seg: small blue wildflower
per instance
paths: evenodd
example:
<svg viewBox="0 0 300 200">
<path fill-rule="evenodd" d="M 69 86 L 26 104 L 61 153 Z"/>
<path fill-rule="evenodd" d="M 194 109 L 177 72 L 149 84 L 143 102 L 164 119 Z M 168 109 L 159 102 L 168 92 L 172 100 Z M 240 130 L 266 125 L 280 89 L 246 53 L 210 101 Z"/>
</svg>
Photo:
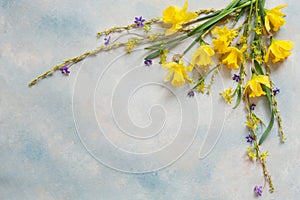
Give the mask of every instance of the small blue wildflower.
<svg viewBox="0 0 300 200">
<path fill-rule="evenodd" d="M 275 88 L 273 91 L 274 96 L 278 94 L 279 92 L 280 94 L 280 89 L 279 88 Z"/>
<path fill-rule="evenodd" d="M 254 193 L 255 192 L 257 196 L 262 196 L 262 191 L 263 193 L 262 186 L 258 186 L 256 185 L 254 189 Z"/>
<path fill-rule="evenodd" d="M 234 73 L 232 80 L 237 81 L 235 82 L 239 82 L 241 79 L 239 75 L 235 74 Z"/>
<path fill-rule="evenodd" d="M 250 106 L 250 110 L 253 110 L 251 111 L 255 110 L 256 104 L 252 103 Z"/>
<path fill-rule="evenodd" d="M 193 90 L 190 90 L 187 94 L 188 97 L 194 97 L 195 94 Z"/>
<path fill-rule="evenodd" d="M 248 143 L 251 143 L 255 140 L 254 137 L 249 134 L 246 138 Z"/>
<path fill-rule="evenodd" d="M 143 27 L 144 26 L 143 22 L 145 22 L 145 19 L 142 18 L 142 16 L 138 17 L 135 17 L 135 21 L 134 22 L 137 26 L 138 27 Z"/>
<path fill-rule="evenodd" d="M 104 45 L 107 46 L 109 44 L 111 37 L 112 36 L 108 36 L 104 38 Z"/>
<path fill-rule="evenodd" d="M 63 66 L 65 67 L 60 68 L 61 73 L 67 75 L 70 73 L 69 68 L 67 66 Z"/>
<path fill-rule="evenodd" d="M 152 60 L 150 59 L 146 59 L 145 61 L 144 59 L 144 64 L 147 66 L 151 66 L 152 64 Z"/>
</svg>

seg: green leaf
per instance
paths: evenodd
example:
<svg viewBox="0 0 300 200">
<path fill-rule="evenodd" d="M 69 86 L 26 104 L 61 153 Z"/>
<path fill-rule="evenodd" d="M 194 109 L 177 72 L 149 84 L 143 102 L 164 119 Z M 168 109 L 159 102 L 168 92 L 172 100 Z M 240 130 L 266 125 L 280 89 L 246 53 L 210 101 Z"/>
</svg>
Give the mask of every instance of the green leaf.
<svg viewBox="0 0 300 200">
<path fill-rule="evenodd" d="M 145 59 L 145 60 L 149 59 L 153 59 L 159 56 L 161 52 L 161 50 L 158 50 L 148 55 Z"/>
<path fill-rule="evenodd" d="M 208 28 L 214 24 L 218 22 L 225 17 L 231 13 L 239 9 L 241 9 L 245 7 L 250 5 L 254 0 L 243 3 L 240 6 L 240 0 L 236 0 L 232 2 L 216 16 L 212 18 L 204 23 L 200 25 L 192 31 L 187 34 L 188 36 L 192 36 L 201 31 Z M 235 7 L 236 6 L 238 7 Z"/>
<path fill-rule="evenodd" d="M 259 145 L 261 145 L 267 137 L 272 129 L 274 122 L 275 116 L 274 118 L 275 112 L 272 110 L 274 109 L 272 109 L 270 122 L 269 122 L 268 126 L 261 137 L 259 141 Z"/>
<path fill-rule="evenodd" d="M 151 46 L 145 47 L 146 50 L 152 50 L 162 48 L 164 46 L 166 46 L 176 42 L 180 42 L 188 38 L 188 36 L 186 35 L 182 35 L 184 36 L 180 36 L 173 39 L 165 42 L 166 41 L 160 42 Z"/>
<path fill-rule="evenodd" d="M 212 18 L 209 20 L 200 25 L 192 31 L 187 34 L 188 37 L 189 35 L 189 37 L 194 35 L 201 31 L 202 31 L 207 28 L 208 28 L 212 25 L 220 21 L 220 20 L 228 15 L 234 11 L 234 9 L 231 9 L 225 12 L 222 12 L 218 15 L 216 17 Z"/>
<path fill-rule="evenodd" d="M 264 6 L 265 2 L 266 1 L 262 0 L 260 1 L 259 2 L 259 7 L 260 15 L 262 22 L 263 26 L 265 23 L 265 15 Z"/>
<path fill-rule="evenodd" d="M 221 11 L 217 11 L 211 14 L 201 17 L 195 20 L 198 22 L 206 19 L 207 19 L 211 18 L 219 14 L 222 10 Z"/>
<path fill-rule="evenodd" d="M 235 22 L 238 22 L 241 17 L 242 17 L 245 12 L 247 8 L 245 6 L 244 9 L 243 7 L 236 18 L 235 17 Z"/>
<path fill-rule="evenodd" d="M 237 89 L 237 96 L 238 94 L 235 106 L 234 105 L 233 109 L 236 109 L 239 105 L 241 101 L 242 97 L 242 90 L 240 86 L 240 84 Z"/>
<path fill-rule="evenodd" d="M 263 89 L 266 93 L 266 95 L 270 105 L 271 109 L 271 118 L 269 123 L 266 129 L 262 135 L 259 141 L 259 144 L 260 146 L 267 137 L 272 129 L 272 128 L 274 124 L 275 116 L 275 112 L 272 107 L 273 105 L 272 96 L 271 98 L 271 93 L 272 91 L 267 86 L 263 85 L 262 86 Z"/>
<path fill-rule="evenodd" d="M 254 61 L 256 71 L 260 74 L 258 75 L 264 75 L 263 69 L 262 68 L 260 64 L 255 60 Z"/>
</svg>

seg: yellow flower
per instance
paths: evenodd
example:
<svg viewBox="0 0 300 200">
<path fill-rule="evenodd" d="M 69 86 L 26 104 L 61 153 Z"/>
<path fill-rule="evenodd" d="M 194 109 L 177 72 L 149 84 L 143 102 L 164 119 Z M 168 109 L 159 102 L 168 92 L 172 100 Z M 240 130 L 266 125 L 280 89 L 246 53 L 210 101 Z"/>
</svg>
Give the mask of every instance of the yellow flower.
<svg viewBox="0 0 300 200">
<path fill-rule="evenodd" d="M 241 66 L 239 65 L 244 62 L 244 58 L 243 53 L 247 48 L 245 44 L 240 50 L 238 48 L 234 47 L 228 47 L 225 55 L 223 61 L 222 59 L 222 64 L 227 65 L 228 68 L 231 69 L 237 69 Z"/>
<path fill-rule="evenodd" d="M 172 27 L 166 31 L 166 35 L 169 35 L 175 32 L 179 29 L 182 28 L 182 24 L 186 23 L 195 18 L 198 16 L 195 12 L 187 12 L 188 2 L 189 1 L 185 0 L 185 2 L 183 8 L 181 8 L 178 6 L 170 6 L 166 8 L 163 12 L 163 16 L 162 20 L 163 22 L 168 24 L 172 24 Z"/>
<path fill-rule="evenodd" d="M 258 76 L 254 74 L 252 77 L 253 78 L 249 81 L 247 83 L 245 87 L 244 94 L 247 92 L 249 93 L 249 97 L 258 97 L 266 94 L 262 89 L 261 84 L 262 84 L 270 88 L 271 87 L 269 79 L 269 77 L 264 75 L 258 75 Z"/>
<path fill-rule="evenodd" d="M 270 31 L 272 25 L 272 30 L 274 31 L 278 31 L 278 29 L 286 23 L 285 18 L 284 20 L 283 16 L 287 16 L 286 15 L 282 13 L 281 9 L 287 7 L 287 4 L 285 4 L 276 7 L 270 10 L 264 10 L 266 11 L 265 20 L 265 26 L 267 31 Z"/>
<path fill-rule="evenodd" d="M 251 121 L 248 121 L 245 123 L 246 125 L 249 129 L 254 131 L 254 130 L 258 129 L 257 123 L 256 125 L 255 122 Z"/>
<path fill-rule="evenodd" d="M 192 65 L 200 67 L 203 66 L 205 70 L 207 67 L 213 65 L 213 63 L 211 59 L 211 55 L 212 57 L 215 53 L 213 49 L 209 46 L 204 44 L 197 49 L 195 51 L 192 57 L 191 62 Z"/>
<path fill-rule="evenodd" d="M 205 92 L 205 87 L 206 87 L 204 82 L 203 82 L 198 86 L 196 87 L 197 91 L 203 93 Z"/>
<path fill-rule="evenodd" d="M 168 50 L 166 49 L 167 50 L 162 50 L 160 53 L 160 62 L 158 63 L 162 64 L 166 62 L 167 58 Z"/>
<path fill-rule="evenodd" d="M 263 152 L 260 156 L 260 159 L 263 160 L 265 160 L 268 155 L 268 151 Z"/>
<path fill-rule="evenodd" d="M 231 42 L 238 34 L 235 30 L 229 30 L 226 25 L 222 28 L 220 27 L 216 27 L 212 30 L 212 34 L 217 35 L 220 37 L 212 40 L 213 46 L 214 44 L 214 48 L 219 54 L 223 54 L 227 52 L 227 49 Z"/>
<path fill-rule="evenodd" d="M 223 28 L 216 26 L 218 27 L 215 27 L 212 31 L 211 30 L 212 34 L 217 35 L 220 37 L 224 37 L 228 40 L 231 41 L 238 35 L 237 31 L 228 29 L 227 26 L 224 26 Z"/>
<path fill-rule="evenodd" d="M 294 43 L 290 41 L 284 40 L 278 40 L 272 39 L 272 41 L 270 47 L 269 47 L 265 57 L 265 62 L 268 62 L 270 56 L 271 58 L 273 63 L 275 63 L 280 62 L 284 60 L 292 53 L 289 51 L 293 49 L 293 45 Z"/>
<path fill-rule="evenodd" d="M 136 42 L 137 44 L 136 40 L 132 39 L 129 39 L 127 43 L 126 50 L 127 54 L 128 53 L 132 52 L 133 49 L 137 47 Z"/>
<path fill-rule="evenodd" d="M 261 120 L 255 116 L 253 114 L 252 119 L 253 123 L 257 125 L 258 124 L 262 121 Z"/>
<path fill-rule="evenodd" d="M 188 67 L 185 67 L 184 64 L 183 60 L 180 60 L 179 63 L 175 62 L 166 62 L 162 64 L 163 68 L 169 71 L 164 80 L 166 82 L 170 80 L 173 77 L 171 84 L 176 87 L 179 87 L 185 84 L 185 78 L 188 82 L 192 82 L 192 81 L 188 76 L 186 72 L 192 70 L 192 66 Z"/>
<path fill-rule="evenodd" d="M 233 100 L 232 95 L 232 88 L 231 87 L 221 93 L 220 94 L 224 99 L 226 103 L 231 104 Z"/>
<path fill-rule="evenodd" d="M 256 157 L 256 153 L 254 149 L 250 147 L 247 148 L 247 153 L 250 159 L 252 160 L 256 160 L 257 156 Z"/>
<path fill-rule="evenodd" d="M 218 54 L 224 54 L 227 50 L 228 47 L 230 43 L 230 41 L 228 41 L 226 37 L 220 37 L 216 39 L 214 39 L 212 40 L 213 46 L 214 44 L 214 49 L 216 50 Z"/>
</svg>

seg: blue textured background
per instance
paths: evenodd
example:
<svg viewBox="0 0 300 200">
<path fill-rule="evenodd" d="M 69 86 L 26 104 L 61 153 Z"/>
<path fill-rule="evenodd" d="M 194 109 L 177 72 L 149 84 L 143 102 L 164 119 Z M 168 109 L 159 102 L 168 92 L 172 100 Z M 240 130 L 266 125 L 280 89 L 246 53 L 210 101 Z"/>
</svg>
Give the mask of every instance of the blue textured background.
<svg viewBox="0 0 300 200">
<path fill-rule="evenodd" d="M 246 131 L 243 125 L 245 118 L 238 113 L 244 112 L 242 108 L 233 111 L 229 108 L 221 138 L 209 156 L 202 160 L 198 159 L 199 146 L 203 138 L 200 133 L 191 147 L 184 156 L 172 165 L 159 171 L 145 174 L 127 174 L 105 167 L 88 154 L 77 136 L 72 115 L 72 91 L 76 72 L 79 68 L 73 67 L 70 77 L 63 77 L 58 73 L 31 88 L 27 86 L 29 81 L 61 60 L 80 54 L 83 50 L 92 49 L 103 42 L 95 39 L 95 33 L 111 26 L 131 23 L 133 17 L 142 15 L 147 19 L 162 15 L 161 11 L 170 4 L 182 5 L 184 1 L 134 0 L 99 1 L 95 0 L 80 1 L 76 0 L 0 0 L 0 195 L 0 199 L 135 199 L 254 199 L 252 187 L 263 182 L 261 167 L 248 161 L 245 155 L 246 144 L 243 143 Z M 273 177 L 276 189 L 273 194 L 269 194 L 266 188 L 262 199 L 298 199 L 300 192 L 300 143 L 298 130 L 300 115 L 299 97 L 300 91 L 299 66 L 297 58 L 299 54 L 299 12 L 300 5 L 299 1 L 282 0 L 280 1 L 268 1 L 268 5 L 288 3 L 289 7 L 284 10 L 287 15 L 287 25 L 280 30 L 277 38 L 293 40 L 296 44 L 292 55 L 281 67 L 276 67 L 273 78 L 281 89 L 278 99 L 288 140 L 284 145 L 280 144 L 275 129 L 263 145 L 263 149 L 268 149 L 270 156 L 268 160 L 269 169 Z M 190 8 L 220 8 L 230 1 L 215 0 L 207 1 L 190 0 Z"/>
</svg>

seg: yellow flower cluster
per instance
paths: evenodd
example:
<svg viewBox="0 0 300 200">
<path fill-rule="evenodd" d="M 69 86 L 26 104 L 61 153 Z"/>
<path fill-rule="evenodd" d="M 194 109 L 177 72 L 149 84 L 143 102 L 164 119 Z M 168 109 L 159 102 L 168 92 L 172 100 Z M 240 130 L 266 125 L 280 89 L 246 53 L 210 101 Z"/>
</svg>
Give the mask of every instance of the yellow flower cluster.
<svg viewBox="0 0 300 200">
<path fill-rule="evenodd" d="M 249 117 L 251 116 L 248 116 L 248 121 L 245 123 L 248 128 L 252 131 L 254 132 L 257 128 L 258 130 L 258 124 L 261 122 L 260 119 L 259 119 L 253 115 L 254 116 Z"/>
<path fill-rule="evenodd" d="M 233 92 L 232 88 L 231 87 L 221 93 L 220 95 L 223 97 L 226 103 L 231 104 L 233 100 L 232 96 Z"/>
<path fill-rule="evenodd" d="M 260 158 L 262 160 L 266 160 L 266 158 L 268 155 L 268 151 L 264 151 L 266 152 L 261 153 Z"/>
<path fill-rule="evenodd" d="M 247 149 L 247 153 L 248 157 L 252 160 L 256 160 L 257 156 L 256 150 L 253 148 L 252 147 L 248 147 Z"/>
<path fill-rule="evenodd" d="M 216 35 L 220 36 L 216 39 L 213 39 L 212 44 L 213 42 L 214 48 L 219 55 L 223 54 L 227 52 L 227 49 L 230 44 L 234 38 L 238 35 L 237 31 L 233 30 L 229 30 L 226 25 L 222 28 L 220 27 L 216 27 L 210 32 L 214 35 Z"/>
</svg>

